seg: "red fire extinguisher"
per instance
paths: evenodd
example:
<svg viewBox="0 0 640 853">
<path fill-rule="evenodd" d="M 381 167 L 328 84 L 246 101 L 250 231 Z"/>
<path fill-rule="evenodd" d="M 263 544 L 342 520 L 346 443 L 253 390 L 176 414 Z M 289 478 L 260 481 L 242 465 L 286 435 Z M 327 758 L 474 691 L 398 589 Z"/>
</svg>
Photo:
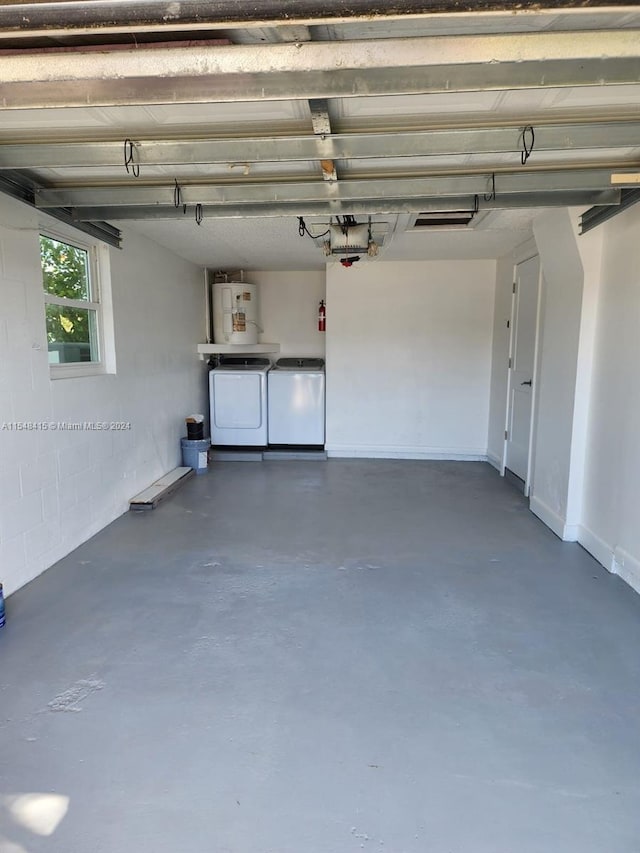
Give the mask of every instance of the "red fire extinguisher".
<svg viewBox="0 0 640 853">
<path fill-rule="evenodd" d="M 318 316 L 318 332 L 326 332 L 326 307 L 324 301 L 325 300 L 321 300 L 319 307 Z"/>
</svg>

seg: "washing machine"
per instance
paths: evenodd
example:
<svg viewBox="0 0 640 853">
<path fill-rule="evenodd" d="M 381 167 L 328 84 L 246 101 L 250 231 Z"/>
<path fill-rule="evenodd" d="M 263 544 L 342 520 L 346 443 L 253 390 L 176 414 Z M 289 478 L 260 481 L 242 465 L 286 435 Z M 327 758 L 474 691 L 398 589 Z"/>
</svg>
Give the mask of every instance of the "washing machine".
<svg viewBox="0 0 640 853">
<path fill-rule="evenodd" d="M 233 357 L 226 360 L 209 372 L 209 383 L 211 440 L 213 445 L 227 446 L 262 447 L 267 445 L 268 436 L 267 403 L 267 375 L 272 363 L 269 359 L 254 357 L 249 358 Z"/>
<path fill-rule="evenodd" d="M 303 357 L 299 358 L 288 357 L 279 359 L 268 375 L 268 432 L 270 445 L 323 446 L 325 441 L 325 372 L 323 359 Z"/>
</svg>

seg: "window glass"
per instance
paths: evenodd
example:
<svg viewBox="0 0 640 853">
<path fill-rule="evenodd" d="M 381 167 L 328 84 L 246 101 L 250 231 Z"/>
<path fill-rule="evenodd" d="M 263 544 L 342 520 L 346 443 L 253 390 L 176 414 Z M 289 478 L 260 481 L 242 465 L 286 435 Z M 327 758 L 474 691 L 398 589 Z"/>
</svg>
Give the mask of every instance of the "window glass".
<svg viewBox="0 0 640 853">
<path fill-rule="evenodd" d="M 46 311 L 46 321 L 49 357 L 49 363 L 53 364 L 87 362 L 94 362 L 98 360 L 98 349 L 95 344 L 97 330 L 96 311 L 87 309 L 73 308 L 56 304 L 47 303 L 45 307 Z"/>
<path fill-rule="evenodd" d="M 60 241 L 47 236 L 41 235 L 40 240 L 43 281 L 45 292 L 59 297 L 86 301 L 90 300 L 90 281 L 88 255 L 86 250 Z"/>
<path fill-rule="evenodd" d="M 45 302 L 46 327 L 50 365 L 100 362 L 99 331 L 99 306 L 91 276 L 90 254 L 87 249 L 41 234 L 40 239 L 41 261 Z"/>
</svg>

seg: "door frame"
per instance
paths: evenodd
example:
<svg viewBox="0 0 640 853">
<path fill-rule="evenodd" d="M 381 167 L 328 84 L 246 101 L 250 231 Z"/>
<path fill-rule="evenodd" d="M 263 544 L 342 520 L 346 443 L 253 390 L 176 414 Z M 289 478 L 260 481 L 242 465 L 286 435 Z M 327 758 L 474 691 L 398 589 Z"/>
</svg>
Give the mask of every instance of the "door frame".
<svg viewBox="0 0 640 853">
<path fill-rule="evenodd" d="M 517 270 L 518 266 L 537 257 L 539 262 L 538 277 L 538 288 L 536 304 L 535 331 L 532 384 L 531 407 L 527 469 L 523 492 L 525 497 L 529 497 L 532 489 L 532 478 L 535 450 L 538 398 L 538 383 L 541 342 L 540 338 L 543 291 L 543 276 L 539 253 L 532 250 L 513 264 L 512 279 L 514 286 L 517 280 Z M 501 476 L 505 476 L 506 471 L 507 445 L 507 434 L 510 422 L 511 406 L 512 374 L 511 363 L 514 356 L 516 323 L 516 293 L 514 287 L 512 293 L 509 325 L 510 329 L 506 378 L 506 400 L 503 447 L 500 471 Z"/>
</svg>

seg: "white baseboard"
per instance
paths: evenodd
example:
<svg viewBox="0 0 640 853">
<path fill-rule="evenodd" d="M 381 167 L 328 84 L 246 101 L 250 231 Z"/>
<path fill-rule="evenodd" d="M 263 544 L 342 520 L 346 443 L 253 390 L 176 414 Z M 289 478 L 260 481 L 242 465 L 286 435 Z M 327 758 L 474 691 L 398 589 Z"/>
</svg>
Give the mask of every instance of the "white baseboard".
<svg viewBox="0 0 640 853">
<path fill-rule="evenodd" d="M 617 575 L 629 585 L 635 591 L 640 593 L 640 561 L 627 551 L 619 547 L 614 548 L 586 527 L 581 526 L 578 541 L 603 567 L 613 574 Z"/>
<path fill-rule="evenodd" d="M 530 510 L 545 524 L 561 539 L 565 540 L 565 531 L 566 525 L 565 520 L 541 500 L 535 497 L 530 497 Z"/>
<path fill-rule="evenodd" d="M 564 527 L 563 541 L 574 542 L 578 542 L 581 530 L 581 526 L 577 524 L 570 524 L 566 523 Z"/>
<path fill-rule="evenodd" d="M 502 473 L 502 459 L 494 454 L 490 451 L 488 451 L 487 456 L 487 462 L 493 466 L 497 470 Z"/>
<path fill-rule="evenodd" d="M 326 450 L 328 458 L 356 458 L 430 460 L 457 461 L 476 461 L 487 462 L 487 457 L 486 449 L 466 449 L 462 451 L 458 448 L 435 448 L 413 447 L 383 446 L 341 445 L 327 445 Z"/>
<path fill-rule="evenodd" d="M 612 548 L 607 543 L 586 527 L 581 526 L 577 542 L 586 550 L 604 567 L 609 571 L 611 571 L 613 556 Z"/>
<path fill-rule="evenodd" d="M 637 592 L 640 593 L 640 560 L 634 557 L 628 552 L 623 549 L 618 547 L 613 552 L 612 566 L 611 571 L 619 576 L 630 586 Z"/>
</svg>

